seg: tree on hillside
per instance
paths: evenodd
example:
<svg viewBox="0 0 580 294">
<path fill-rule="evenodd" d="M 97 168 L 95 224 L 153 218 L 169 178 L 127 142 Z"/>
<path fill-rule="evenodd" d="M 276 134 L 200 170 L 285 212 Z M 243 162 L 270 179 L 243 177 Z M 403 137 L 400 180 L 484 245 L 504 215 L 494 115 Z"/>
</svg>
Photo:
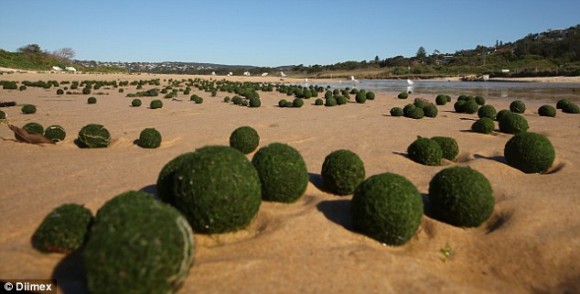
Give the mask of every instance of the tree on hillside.
<svg viewBox="0 0 580 294">
<path fill-rule="evenodd" d="M 30 44 L 19 48 L 18 51 L 22 53 L 26 53 L 37 54 L 42 52 L 40 46 L 37 44 Z"/>
<path fill-rule="evenodd" d="M 56 50 L 51 54 L 59 59 L 68 61 L 75 57 L 75 53 L 74 49 L 67 47 Z"/>
<path fill-rule="evenodd" d="M 424 47 L 422 45 L 418 50 L 416 54 L 416 58 L 420 59 L 421 60 L 425 58 L 426 56 L 426 51 Z"/>
</svg>

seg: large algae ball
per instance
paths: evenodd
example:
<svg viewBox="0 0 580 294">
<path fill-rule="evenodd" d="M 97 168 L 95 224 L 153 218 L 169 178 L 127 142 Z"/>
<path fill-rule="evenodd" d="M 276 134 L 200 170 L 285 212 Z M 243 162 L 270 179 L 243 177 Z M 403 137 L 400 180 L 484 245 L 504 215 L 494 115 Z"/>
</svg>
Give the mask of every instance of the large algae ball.
<svg viewBox="0 0 580 294">
<path fill-rule="evenodd" d="M 27 104 L 23 106 L 22 106 L 21 110 L 23 114 L 34 114 L 37 110 L 36 106 L 31 104 Z"/>
<path fill-rule="evenodd" d="M 51 211 L 44 219 L 33 235 L 31 240 L 33 247 L 42 252 L 48 252 L 69 253 L 79 248 L 84 244 L 88 231 L 93 219 L 92 214 L 89 210 L 81 205 L 75 204 L 64 204 Z"/>
<path fill-rule="evenodd" d="M 420 194 L 415 186 L 408 180 L 402 176 L 391 173 L 383 173 L 371 177 L 361 183 L 357 188 L 352 198 L 351 211 L 353 226 L 355 230 L 364 234 L 383 243 L 394 246 L 401 245 L 408 241 L 415 233 L 419 227 L 423 211 L 423 203 Z"/>
<path fill-rule="evenodd" d="M 90 236 L 83 252 L 83 262 L 86 273 L 87 287 L 90 293 L 172 293 L 177 291 L 185 279 L 194 260 L 195 247 L 194 238 L 191 228 L 186 219 L 174 208 L 155 199 L 146 193 L 132 191 L 121 194 L 110 200 L 98 211 Z"/>
<path fill-rule="evenodd" d="M 473 123 L 471 127 L 471 130 L 478 133 L 489 134 L 493 133 L 495 126 L 493 119 L 492 119 L 488 117 L 482 117 Z"/>
<path fill-rule="evenodd" d="M 188 156 L 192 156 L 193 152 L 189 152 L 180 155 L 176 157 L 167 163 L 165 165 L 160 172 L 157 180 L 156 187 L 157 192 L 159 197 L 162 201 L 170 204 L 175 206 L 174 177 L 175 173 Z"/>
<path fill-rule="evenodd" d="M 29 133 L 34 134 L 38 134 L 43 135 L 44 133 L 44 127 L 40 124 L 35 122 L 32 122 L 25 124 L 22 128 L 28 132 Z"/>
<path fill-rule="evenodd" d="M 556 110 L 553 106 L 549 105 L 542 105 L 538 110 L 538 114 L 541 116 L 555 117 L 556 115 Z"/>
<path fill-rule="evenodd" d="M 63 127 L 59 125 L 51 125 L 45 129 L 44 136 L 49 139 L 55 142 L 63 141 L 66 136 L 66 133 Z"/>
<path fill-rule="evenodd" d="M 161 100 L 157 99 L 150 101 L 150 108 L 153 109 L 159 109 L 163 107 L 163 102 Z"/>
<path fill-rule="evenodd" d="M 242 126 L 233 131 L 229 139 L 230 146 L 236 149 L 245 154 L 248 154 L 256 150 L 259 144 L 260 139 L 259 135 L 255 129 L 249 126 Z"/>
<path fill-rule="evenodd" d="M 422 138 L 420 137 L 413 142 L 408 148 L 407 150 L 409 158 L 418 163 L 431 166 L 436 166 L 440 165 L 443 154 L 442 150 L 439 144 L 435 141 L 431 139 L 427 138 Z"/>
<path fill-rule="evenodd" d="M 138 142 L 138 145 L 144 148 L 157 148 L 161 145 L 162 137 L 160 132 L 153 128 L 146 128 L 141 131 Z"/>
<path fill-rule="evenodd" d="M 79 145 L 84 148 L 105 148 L 110 144 L 111 138 L 109 131 L 103 126 L 99 124 L 88 124 L 79 131 L 78 138 Z"/>
<path fill-rule="evenodd" d="M 204 233 L 220 233 L 239 230 L 249 224 L 258 211 L 261 201 L 260 179 L 255 169 L 242 152 L 227 146 L 207 146 L 197 150 L 183 159 L 174 174 L 174 195 L 175 207 L 183 213 L 189 221 L 194 231 Z"/>
<path fill-rule="evenodd" d="M 365 172 L 364 163 L 357 154 L 349 150 L 337 150 L 327 155 L 322 166 L 321 176 L 322 176 L 325 186 L 332 192 L 338 195 L 345 195 L 352 194 L 356 188 L 365 178 Z"/>
<path fill-rule="evenodd" d="M 442 157 L 448 160 L 453 161 L 457 156 L 459 152 L 459 147 L 457 141 L 453 138 L 449 137 L 435 136 L 437 137 L 432 137 L 431 140 L 435 141 L 440 147 L 442 151 Z"/>
<path fill-rule="evenodd" d="M 542 173 L 547 171 L 553 164 L 555 157 L 555 151 L 553 146 L 549 140 L 544 136 L 536 133 L 528 132 L 522 132 L 512 137 L 506 144 L 504 150 L 504 156 L 510 165 L 526 173 Z"/>
<path fill-rule="evenodd" d="M 495 119 L 497 112 L 495 108 L 491 105 L 484 105 L 480 107 L 478 111 L 478 116 L 481 118 L 486 117 L 491 119 Z"/>
<path fill-rule="evenodd" d="M 441 170 L 433 177 L 429 184 L 429 198 L 432 210 L 435 216 L 450 224 L 461 227 L 477 227 L 487 220 L 492 214 L 494 207 L 494 199 L 491 184 L 483 174 L 469 167 L 452 167 Z"/>
<path fill-rule="evenodd" d="M 294 202 L 299 199 L 306 190 L 309 178 L 306 165 L 300 153 L 295 149 L 287 144 L 279 143 L 273 143 L 259 149 L 253 158 L 252 163 L 258 172 L 261 182 L 262 196 L 264 200 L 288 203 Z"/>
<path fill-rule="evenodd" d="M 516 134 L 522 132 L 526 132 L 529 128 L 527 120 L 525 117 L 516 113 L 508 112 L 503 115 L 499 120 L 499 128 L 501 132 L 512 134 Z"/>
<path fill-rule="evenodd" d="M 399 107 L 393 107 L 390 111 L 391 116 L 395 116 L 397 117 L 405 115 L 404 114 L 404 110 Z"/>
<path fill-rule="evenodd" d="M 562 107 L 562 111 L 566 113 L 580 113 L 580 106 L 572 102 L 570 102 Z"/>
<path fill-rule="evenodd" d="M 509 107 L 512 112 L 515 113 L 524 113 L 526 109 L 526 106 L 524 102 L 520 100 L 516 100 L 512 102 L 511 102 Z"/>
</svg>

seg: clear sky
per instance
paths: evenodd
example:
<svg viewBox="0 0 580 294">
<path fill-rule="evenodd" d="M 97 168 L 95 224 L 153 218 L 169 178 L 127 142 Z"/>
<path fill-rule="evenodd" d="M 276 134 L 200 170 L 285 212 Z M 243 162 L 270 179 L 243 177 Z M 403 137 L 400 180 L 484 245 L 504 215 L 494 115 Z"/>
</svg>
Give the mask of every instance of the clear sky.
<svg viewBox="0 0 580 294">
<path fill-rule="evenodd" d="M 331 64 L 351 60 L 372 60 L 376 55 L 382 59 L 399 55 L 414 56 L 421 45 L 430 55 L 435 49 L 443 53 L 452 53 L 457 50 L 474 48 L 478 45 L 494 46 L 497 39 L 506 42 L 516 40 L 530 33 L 539 33 L 548 29 L 567 28 L 580 23 L 580 0 L 545 0 L 441 1 L 339 0 L 332 1 L 312 0 L 212 0 L 158 0 L 154 1 L 104 0 L 91 1 L 67 0 L 2 0 L 0 15 L 0 48 L 12 52 L 27 44 L 38 44 L 44 50 L 53 51 L 68 46 L 76 51 L 76 59 L 106 61 L 183 61 L 264 66 Z"/>
</svg>

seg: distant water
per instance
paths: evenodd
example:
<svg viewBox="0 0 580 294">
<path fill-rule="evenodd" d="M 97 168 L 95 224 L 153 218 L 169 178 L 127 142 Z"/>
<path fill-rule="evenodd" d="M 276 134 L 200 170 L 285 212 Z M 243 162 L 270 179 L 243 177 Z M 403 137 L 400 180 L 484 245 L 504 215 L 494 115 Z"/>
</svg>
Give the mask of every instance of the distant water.
<svg viewBox="0 0 580 294">
<path fill-rule="evenodd" d="M 441 94 L 446 94 L 455 97 L 462 94 L 469 95 L 480 95 L 486 98 L 534 99 L 552 101 L 565 98 L 571 99 L 574 101 L 580 101 L 580 83 L 548 83 L 526 82 L 491 82 L 493 81 L 479 82 L 447 81 L 429 81 L 415 80 L 412 89 L 413 96 L 418 97 L 427 98 Z M 357 88 L 375 91 L 382 91 L 399 92 L 406 91 L 408 86 L 406 80 L 361 80 L 356 86 Z M 349 80 L 337 83 L 321 83 L 316 85 L 326 86 L 329 85 L 333 88 L 343 88 L 348 87 L 352 88 L 355 84 Z"/>
</svg>

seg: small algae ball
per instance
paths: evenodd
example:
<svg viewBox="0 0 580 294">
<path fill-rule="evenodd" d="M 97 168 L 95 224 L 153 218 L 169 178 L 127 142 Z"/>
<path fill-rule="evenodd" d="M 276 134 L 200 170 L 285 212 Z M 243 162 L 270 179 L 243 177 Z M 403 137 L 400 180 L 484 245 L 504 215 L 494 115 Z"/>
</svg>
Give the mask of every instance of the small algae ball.
<svg viewBox="0 0 580 294">
<path fill-rule="evenodd" d="M 355 99 L 356 102 L 360 104 L 364 104 L 365 103 L 367 99 L 366 97 L 366 93 L 361 91 L 362 92 L 357 93 Z"/>
<path fill-rule="evenodd" d="M 36 106 L 31 104 L 27 104 L 23 106 L 22 105 L 21 112 L 24 114 L 34 114 L 37 110 Z"/>
<path fill-rule="evenodd" d="M 401 245 L 405 243 L 414 236 L 420 224 L 423 213 L 423 204 L 421 196 L 416 187 L 408 180 L 404 177 L 393 173 L 383 173 L 371 177 L 361 183 L 356 189 L 352 199 L 351 208 L 351 215 L 354 229 L 380 242 L 393 246 Z"/>
<path fill-rule="evenodd" d="M 437 137 L 433 137 L 430 139 L 434 141 L 439 145 L 442 150 L 442 157 L 453 162 L 455 159 L 459 153 L 459 147 L 457 142 L 455 139 L 450 137 L 436 136 Z"/>
<path fill-rule="evenodd" d="M 281 99 L 280 101 L 279 99 L 278 106 L 281 108 L 286 107 L 286 105 L 288 101 L 285 99 Z"/>
<path fill-rule="evenodd" d="M 175 207 L 183 213 L 196 232 L 213 234 L 239 230 L 249 224 L 257 213 L 261 203 L 260 179 L 256 170 L 244 154 L 237 150 L 228 146 L 208 146 L 198 149 L 190 155 L 184 157 L 174 173 L 174 195 Z"/>
<path fill-rule="evenodd" d="M 484 97 L 482 96 L 475 96 L 475 101 L 477 104 L 482 106 L 485 105 L 486 102 Z"/>
<path fill-rule="evenodd" d="M 441 170 L 433 177 L 429 184 L 429 199 L 433 214 L 438 218 L 452 225 L 462 227 L 477 227 L 487 220 L 493 212 L 494 204 L 493 190 L 489 181 L 483 174 L 469 167 L 452 167 Z"/>
<path fill-rule="evenodd" d="M 44 133 L 44 136 L 49 139 L 55 142 L 58 142 L 64 140 L 66 136 L 66 133 L 63 127 L 59 125 L 54 125 L 47 127 Z"/>
<path fill-rule="evenodd" d="M 556 115 L 556 110 L 553 106 L 549 105 L 542 105 L 538 110 L 538 114 L 541 116 L 555 117 Z"/>
<path fill-rule="evenodd" d="M 84 243 L 90 226 L 93 220 L 92 212 L 81 205 L 75 204 L 64 204 L 51 211 L 44 219 L 32 236 L 31 241 L 34 248 L 42 252 L 49 253 L 47 252 L 69 253 L 81 247 Z"/>
<path fill-rule="evenodd" d="M 175 173 L 181 165 L 187 158 L 193 154 L 193 152 L 190 152 L 179 155 L 167 163 L 162 169 L 159 174 L 156 185 L 156 189 L 160 199 L 168 204 L 175 205 L 174 178 Z"/>
<path fill-rule="evenodd" d="M 142 105 L 142 101 L 141 100 L 136 98 L 137 99 L 133 99 L 131 103 L 132 107 L 140 107 Z"/>
<path fill-rule="evenodd" d="M 495 119 L 497 112 L 495 108 L 491 105 L 484 105 L 480 107 L 478 111 L 478 116 L 481 118 L 486 117 L 491 119 Z"/>
<path fill-rule="evenodd" d="M 471 130 L 478 133 L 489 134 L 493 133 L 495 126 L 494 122 L 491 118 L 487 117 L 482 117 L 473 123 L 471 127 Z"/>
<path fill-rule="evenodd" d="M 391 117 L 392 116 L 397 116 L 397 117 L 405 115 L 404 114 L 404 110 L 399 107 L 395 107 L 390 110 Z"/>
<path fill-rule="evenodd" d="M 572 113 L 577 114 L 575 113 L 580 113 L 580 108 L 577 104 L 570 102 L 562 107 L 562 111 L 565 113 Z"/>
<path fill-rule="evenodd" d="M 84 268 L 86 275 L 87 288 L 89 293 L 174 293 L 181 287 L 194 261 L 195 247 L 194 235 L 188 222 L 176 209 L 155 199 L 147 193 L 131 191 L 119 195 L 105 203 L 98 212 L 88 240 L 82 253 Z"/>
<path fill-rule="evenodd" d="M 556 108 L 559 109 L 563 109 L 564 106 L 570 103 L 571 103 L 571 101 L 567 99 L 562 99 L 558 101 L 557 100 Z"/>
<path fill-rule="evenodd" d="M 422 108 L 418 107 L 412 107 L 414 108 L 409 108 L 409 109 L 406 113 L 406 117 L 407 117 L 415 119 L 422 119 L 425 115 L 424 111 Z"/>
<path fill-rule="evenodd" d="M 445 105 L 448 101 L 447 96 L 442 94 L 436 96 L 435 101 L 437 105 Z"/>
<path fill-rule="evenodd" d="M 375 98 L 375 93 L 371 91 L 367 92 L 366 93 L 366 99 L 369 100 L 374 100 Z"/>
<path fill-rule="evenodd" d="M 0 119 L 6 119 L 6 116 L 5 112 L 4 112 L 0 110 Z"/>
<path fill-rule="evenodd" d="M 256 169 L 259 175 L 261 183 L 262 196 L 264 200 L 288 203 L 294 202 L 300 198 L 306 190 L 309 179 L 308 172 L 304 160 L 299 152 L 291 146 L 281 143 L 272 143 L 270 145 L 260 148 L 253 158 L 252 163 Z"/>
<path fill-rule="evenodd" d="M 544 136 L 536 133 L 528 132 L 523 132 L 513 136 L 506 144 L 504 150 L 504 156 L 508 164 L 526 173 L 545 173 L 552 165 L 555 158 L 555 151 L 551 142 Z"/>
<path fill-rule="evenodd" d="M 325 106 L 332 107 L 332 106 L 336 106 L 337 104 L 337 100 L 334 98 L 327 98 L 325 104 Z"/>
<path fill-rule="evenodd" d="M 295 98 L 292 103 L 292 107 L 299 108 L 301 108 L 304 104 L 304 102 L 302 98 Z"/>
<path fill-rule="evenodd" d="M 434 118 L 436 117 L 438 113 L 438 109 L 437 108 L 434 104 L 428 103 L 430 104 L 425 105 L 423 108 L 424 115 L 427 117 Z"/>
<path fill-rule="evenodd" d="M 141 131 L 138 142 L 138 145 L 144 148 L 158 148 L 161 144 L 162 138 L 161 133 L 154 128 L 146 128 Z"/>
<path fill-rule="evenodd" d="M 315 101 L 315 105 L 319 106 L 324 105 L 324 100 L 321 98 L 317 98 Z"/>
<path fill-rule="evenodd" d="M 365 170 L 363 162 L 357 154 L 349 150 L 337 150 L 327 155 L 322 166 L 321 176 L 322 176 L 325 186 L 332 192 L 338 195 L 345 195 L 352 194 L 356 188 L 365 178 Z"/>
<path fill-rule="evenodd" d="M 499 121 L 499 127 L 500 131 L 505 133 L 514 134 L 527 131 L 529 127 L 528 123 L 525 117 L 516 113 L 509 112 L 503 115 Z"/>
<path fill-rule="evenodd" d="M 256 150 L 259 144 L 260 139 L 259 135 L 255 129 L 249 126 L 242 126 L 233 131 L 230 136 L 229 140 L 230 146 L 236 149 L 245 154 L 248 154 Z M 299 97 L 295 99 L 300 99 Z"/>
<path fill-rule="evenodd" d="M 516 100 L 512 102 L 511 103 L 509 107 L 510 109 L 513 113 L 524 113 L 526 109 L 526 106 L 524 102 L 520 100 Z"/>
<path fill-rule="evenodd" d="M 153 109 L 159 109 L 163 107 L 163 102 L 161 100 L 157 99 L 150 101 L 150 108 Z"/>
<path fill-rule="evenodd" d="M 35 122 L 32 122 L 25 124 L 22 128 L 28 132 L 29 133 L 34 134 L 38 134 L 43 135 L 44 133 L 44 127 L 40 124 Z"/>
<path fill-rule="evenodd" d="M 252 97 L 249 101 L 249 107 L 256 108 L 261 106 L 261 102 L 260 98 L 254 97 Z"/>
<path fill-rule="evenodd" d="M 339 96 L 335 98 L 337 102 L 337 105 L 343 105 L 348 103 L 348 98 L 347 98 L 344 96 Z"/>
<path fill-rule="evenodd" d="M 407 150 L 409 158 L 418 163 L 425 165 L 433 166 L 437 166 L 441 164 L 441 160 L 443 156 L 442 150 L 439 144 L 435 141 L 431 139 L 427 138 L 423 138 L 419 137 L 410 145 Z"/>
<path fill-rule="evenodd" d="M 479 108 L 479 104 L 476 103 L 475 100 L 467 100 L 461 107 L 461 112 L 469 114 L 473 114 L 477 113 Z"/>
<path fill-rule="evenodd" d="M 408 94 L 407 92 L 403 92 L 399 93 L 397 97 L 400 99 L 407 99 L 409 95 Z"/>
<path fill-rule="evenodd" d="M 111 137 L 109 131 L 103 126 L 99 124 L 88 124 L 81 129 L 78 134 L 78 140 L 80 147 L 87 148 L 103 148 L 108 147 L 111 141 Z"/>
<path fill-rule="evenodd" d="M 87 103 L 90 104 L 95 104 L 97 103 L 97 99 L 94 97 L 90 97 L 87 99 Z"/>
</svg>

